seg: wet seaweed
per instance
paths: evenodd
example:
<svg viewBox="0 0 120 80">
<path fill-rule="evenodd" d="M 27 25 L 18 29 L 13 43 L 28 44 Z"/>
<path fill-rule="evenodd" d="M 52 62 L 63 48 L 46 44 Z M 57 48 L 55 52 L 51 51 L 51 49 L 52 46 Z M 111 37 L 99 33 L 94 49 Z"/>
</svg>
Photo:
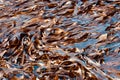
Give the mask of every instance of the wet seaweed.
<svg viewBox="0 0 120 80">
<path fill-rule="evenodd" d="M 120 78 L 120 49 L 120 1 L 118 0 L 21 0 L 0 0 L 0 80 L 119 80 Z"/>
</svg>

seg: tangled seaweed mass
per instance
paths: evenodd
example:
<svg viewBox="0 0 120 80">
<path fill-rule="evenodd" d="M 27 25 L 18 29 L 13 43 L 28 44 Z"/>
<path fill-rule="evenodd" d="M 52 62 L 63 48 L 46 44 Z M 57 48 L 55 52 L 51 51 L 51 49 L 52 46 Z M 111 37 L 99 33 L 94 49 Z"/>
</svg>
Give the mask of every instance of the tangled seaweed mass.
<svg viewBox="0 0 120 80">
<path fill-rule="evenodd" d="M 0 80 L 120 80 L 120 0 L 0 0 Z"/>
</svg>

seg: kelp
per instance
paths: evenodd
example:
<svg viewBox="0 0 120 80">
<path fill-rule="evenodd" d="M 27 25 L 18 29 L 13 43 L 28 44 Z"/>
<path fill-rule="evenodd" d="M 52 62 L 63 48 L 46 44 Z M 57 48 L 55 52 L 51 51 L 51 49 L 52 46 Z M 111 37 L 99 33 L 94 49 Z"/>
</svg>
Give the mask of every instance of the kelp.
<svg viewBox="0 0 120 80">
<path fill-rule="evenodd" d="M 0 0 L 0 80 L 11 80 L 119 80 L 120 78 L 120 38 L 120 0 Z"/>
</svg>

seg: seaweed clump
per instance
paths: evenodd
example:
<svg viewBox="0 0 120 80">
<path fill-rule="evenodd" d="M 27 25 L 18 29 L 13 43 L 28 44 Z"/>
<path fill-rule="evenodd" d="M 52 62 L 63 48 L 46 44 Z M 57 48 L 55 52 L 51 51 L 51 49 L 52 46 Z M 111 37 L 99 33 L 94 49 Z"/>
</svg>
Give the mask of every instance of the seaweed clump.
<svg viewBox="0 0 120 80">
<path fill-rule="evenodd" d="M 120 0 L 8 0 L 0 0 L 0 80 L 4 79 L 7 80 L 119 80 L 120 78 L 120 49 Z"/>
</svg>

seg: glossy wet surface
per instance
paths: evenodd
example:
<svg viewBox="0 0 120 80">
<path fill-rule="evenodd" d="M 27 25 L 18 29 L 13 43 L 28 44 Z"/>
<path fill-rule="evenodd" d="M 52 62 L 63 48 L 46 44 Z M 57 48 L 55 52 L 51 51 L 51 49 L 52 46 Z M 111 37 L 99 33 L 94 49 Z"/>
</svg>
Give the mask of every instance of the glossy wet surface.
<svg viewBox="0 0 120 80">
<path fill-rule="evenodd" d="M 107 1 L 101 0 L 0 0 L 0 79 L 11 80 L 69 80 L 119 80 L 120 78 L 120 0 L 105 0 Z"/>
</svg>

